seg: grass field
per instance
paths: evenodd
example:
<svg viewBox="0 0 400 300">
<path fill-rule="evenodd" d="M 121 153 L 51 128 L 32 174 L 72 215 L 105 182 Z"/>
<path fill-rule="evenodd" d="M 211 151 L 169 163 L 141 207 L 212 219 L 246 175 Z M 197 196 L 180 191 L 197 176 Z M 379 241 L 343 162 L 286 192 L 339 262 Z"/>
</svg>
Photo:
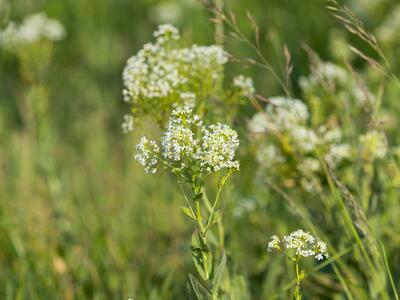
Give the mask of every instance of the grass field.
<svg viewBox="0 0 400 300">
<path fill-rule="evenodd" d="M 398 132 L 400 111 L 400 6 L 397 0 L 339 1 L 239 0 L 0 0 L 0 299 L 233 299 L 379 299 L 396 300 L 400 291 L 400 136 Z"/>
</svg>

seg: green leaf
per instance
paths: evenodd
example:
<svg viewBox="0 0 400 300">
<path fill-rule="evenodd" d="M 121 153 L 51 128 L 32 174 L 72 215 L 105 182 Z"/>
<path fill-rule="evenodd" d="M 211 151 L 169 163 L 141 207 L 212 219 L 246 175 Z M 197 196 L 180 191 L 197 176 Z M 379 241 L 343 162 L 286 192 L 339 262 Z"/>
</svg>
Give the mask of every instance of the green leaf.
<svg viewBox="0 0 400 300">
<path fill-rule="evenodd" d="M 198 193 L 194 195 L 192 199 L 194 201 L 200 200 L 202 198 L 203 194 L 204 193 Z"/>
<path fill-rule="evenodd" d="M 214 277 L 212 282 L 213 284 L 213 288 L 212 293 L 213 291 L 213 296 L 218 296 L 219 286 L 220 286 L 223 275 L 225 268 L 227 259 L 226 256 L 225 251 L 223 251 L 221 260 L 215 271 Z"/>
<path fill-rule="evenodd" d="M 204 281 L 209 280 L 212 269 L 212 254 L 208 247 L 204 238 L 196 230 L 192 236 L 192 243 L 191 247 L 192 253 L 192 258 L 197 271 Z"/>
<path fill-rule="evenodd" d="M 184 206 L 180 208 L 182 209 L 182 211 L 189 217 L 195 220 L 196 220 L 196 218 L 192 211 L 189 207 Z"/>
<path fill-rule="evenodd" d="M 189 279 L 193 290 L 198 300 L 207 300 L 211 299 L 211 295 L 209 291 L 191 274 L 189 274 Z"/>
</svg>

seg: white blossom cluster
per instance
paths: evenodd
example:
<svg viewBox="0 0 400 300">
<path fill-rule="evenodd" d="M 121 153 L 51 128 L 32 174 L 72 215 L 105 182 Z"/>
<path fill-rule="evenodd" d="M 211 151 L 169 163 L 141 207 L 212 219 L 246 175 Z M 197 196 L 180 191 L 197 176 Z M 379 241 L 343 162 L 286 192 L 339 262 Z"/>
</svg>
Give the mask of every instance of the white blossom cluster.
<svg viewBox="0 0 400 300">
<path fill-rule="evenodd" d="M 132 115 L 130 114 L 125 114 L 123 120 L 124 118 L 124 122 L 121 125 L 121 126 L 123 133 L 127 134 L 128 133 L 131 131 L 133 131 L 134 125 L 134 119 Z"/>
<path fill-rule="evenodd" d="M 324 258 L 328 258 L 327 246 L 325 242 L 317 239 L 312 235 L 300 229 L 293 232 L 288 235 L 284 235 L 282 239 L 276 235 L 272 236 L 270 241 L 268 244 L 268 251 L 278 250 L 278 251 L 286 253 L 289 251 L 293 250 L 296 256 L 300 258 L 313 257 L 317 260 L 323 260 Z"/>
<path fill-rule="evenodd" d="M 237 133 L 227 125 L 218 123 L 203 128 L 203 133 L 200 159 L 201 165 L 208 173 L 215 172 L 225 168 L 230 169 L 239 169 L 239 162 L 234 159 L 236 150 L 239 145 L 239 141 Z"/>
<path fill-rule="evenodd" d="M 144 145 L 142 141 L 137 147 L 136 159 L 144 166 L 146 171 L 152 173 L 156 172 L 158 161 L 166 168 L 170 168 L 174 172 L 181 172 L 185 170 L 197 168 L 200 173 L 207 174 L 219 171 L 223 169 L 239 169 L 239 163 L 235 158 L 235 154 L 239 144 L 238 134 L 228 126 L 220 123 L 205 126 L 199 116 L 193 114 L 193 106 L 189 105 L 179 106 L 173 110 L 166 131 L 162 134 L 161 143 L 161 152 L 154 141 L 150 142 L 145 138 Z"/>
<path fill-rule="evenodd" d="M 156 142 L 152 141 L 149 141 L 146 137 L 142 137 L 139 143 L 136 147 L 136 151 L 135 158 L 144 168 L 145 166 L 145 171 L 148 173 L 152 173 L 152 174 L 156 173 L 157 169 L 158 158 L 160 150 L 159 147 Z"/>
<path fill-rule="evenodd" d="M 375 100 L 374 95 L 364 87 L 362 87 L 357 83 L 352 75 L 345 69 L 339 66 L 329 62 L 321 62 L 312 67 L 311 74 L 307 77 L 301 77 L 299 80 L 299 84 L 303 91 L 307 95 L 320 95 L 323 91 L 330 95 L 334 95 L 334 101 L 338 102 L 337 98 L 341 98 L 346 102 L 352 101 L 361 106 L 372 104 Z M 322 95 L 323 98 L 326 95 Z"/>
<path fill-rule="evenodd" d="M 350 146 L 346 144 L 341 144 L 342 136 L 341 131 L 336 127 L 328 129 L 324 125 L 316 130 L 310 129 L 307 124 L 309 121 L 309 113 L 306 105 L 301 100 L 279 97 L 269 99 L 269 103 L 264 112 L 257 113 L 249 122 L 248 127 L 251 134 L 257 137 L 274 134 L 279 136 L 289 143 L 293 151 L 299 152 L 305 155 L 312 155 L 316 148 L 320 146 L 327 149 L 325 158 L 330 167 L 335 167 L 342 161 L 350 156 Z M 280 163 L 285 161 L 282 156 L 282 152 L 277 144 L 272 142 L 268 147 L 263 147 L 262 153 L 256 155 L 260 160 Z M 316 164 L 314 161 L 312 170 L 317 171 Z"/>
<path fill-rule="evenodd" d="M 375 130 L 372 130 L 361 136 L 360 135 L 359 140 L 361 148 L 361 154 L 363 158 L 372 161 L 376 159 L 381 159 L 385 157 L 388 151 L 388 145 L 386 137 L 383 133 Z"/>
<path fill-rule="evenodd" d="M 243 97 L 249 98 L 253 97 L 253 96 L 255 92 L 254 84 L 252 78 L 243 76 L 244 75 L 237 75 L 233 80 L 233 85 L 237 88 L 239 89 L 240 93 Z"/>
<path fill-rule="evenodd" d="M 222 86 L 224 66 L 228 60 L 228 54 L 219 46 L 214 45 L 210 46 L 203 46 L 193 45 L 188 48 L 183 48 L 179 46 L 180 35 L 178 30 L 170 24 L 159 25 L 158 30 L 154 32 L 155 42 L 146 44 L 143 47 L 138 53 L 129 59 L 123 73 L 123 79 L 125 88 L 123 91 L 124 101 L 131 103 L 146 112 L 151 111 L 168 111 L 175 104 L 181 104 L 181 93 L 192 93 L 198 96 L 206 96 L 200 93 L 208 94 Z"/>
<path fill-rule="evenodd" d="M 323 171 L 320 155 L 329 167 L 333 169 L 339 168 L 345 160 L 351 159 L 352 149 L 349 144 L 343 143 L 342 131 L 336 125 L 324 126 L 313 129 L 308 125 L 310 116 L 307 107 L 301 100 L 278 97 L 269 99 L 269 103 L 265 110 L 256 114 L 249 122 L 248 127 L 252 140 L 255 145 L 255 157 L 262 170 L 273 170 L 276 177 L 282 179 L 291 186 L 296 182 L 304 190 L 308 192 L 314 192 L 318 190 L 321 184 L 320 177 Z"/>
<path fill-rule="evenodd" d="M 66 33 L 62 24 L 57 20 L 48 18 L 45 13 L 40 12 L 35 14 L 28 15 L 19 26 L 12 22 L 2 31 L 0 31 L 0 46 L 11 49 L 20 46 L 36 42 L 43 39 L 54 41 L 58 41 L 64 38 Z"/>
</svg>

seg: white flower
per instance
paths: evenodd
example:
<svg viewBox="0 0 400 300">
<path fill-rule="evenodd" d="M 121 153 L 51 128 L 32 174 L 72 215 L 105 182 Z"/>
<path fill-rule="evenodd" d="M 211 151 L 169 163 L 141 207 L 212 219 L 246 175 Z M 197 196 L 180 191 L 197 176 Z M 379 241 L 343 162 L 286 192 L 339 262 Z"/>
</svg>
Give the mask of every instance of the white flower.
<svg viewBox="0 0 400 300">
<path fill-rule="evenodd" d="M 181 48 L 174 42 L 180 38 L 178 30 L 170 24 L 159 25 L 158 29 L 154 34 L 156 41 L 154 44 L 150 43 L 144 45 L 142 49 L 135 55 L 129 58 L 123 72 L 123 79 L 125 88 L 123 92 L 124 101 L 129 102 L 141 108 L 144 112 L 149 111 L 169 111 L 173 106 L 182 104 L 185 100 L 185 94 L 208 93 L 221 87 L 223 77 L 224 65 L 228 60 L 228 54 L 219 46 L 200 46 L 194 45 L 188 48 Z"/>
<path fill-rule="evenodd" d="M 203 129 L 202 148 L 201 147 L 200 164 L 209 172 L 216 172 L 224 168 L 233 169 L 239 169 L 239 162 L 235 160 L 235 153 L 239 145 L 239 141 L 237 133 L 228 126 L 223 124 L 218 123 L 218 124 L 209 126 Z"/>
<path fill-rule="evenodd" d="M 65 37 L 65 30 L 62 24 L 58 21 L 54 19 L 49 19 L 45 13 L 35 13 L 37 14 L 28 15 L 22 22 L 19 26 L 11 22 L 4 31 L 0 33 L 0 45 L 7 48 L 13 48 L 18 46 L 36 42 L 42 39 L 46 39 L 52 41 L 59 41 Z"/>
<path fill-rule="evenodd" d="M 289 129 L 289 131 L 290 137 L 299 150 L 305 153 L 309 153 L 313 151 L 319 142 L 319 140 L 317 136 L 314 131 L 305 127 L 301 126 L 295 126 Z"/>
<path fill-rule="evenodd" d="M 267 114 L 264 112 L 257 112 L 248 123 L 248 129 L 251 134 L 260 134 L 265 133 L 269 130 L 268 129 L 273 127 L 273 125 L 269 119 Z"/>
<path fill-rule="evenodd" d="M 361 146 L 361 151 L 364 158 L 370 160 L 381 159 L 385 157 L 388 151 L 388 145 L 386 137 L 383 133 L 375 130 L 372 130 L 363 135 L 361 135 L 359 139 Z"/>
<path fill-rule="evenodd" d="M 302 125 L 306 124 L 309 118 L 309 113 L 306 105 L 301 101 L 297 99 L 293 99 L 281 97 L 277 97 L 269 99 L 270 104 L 266 108 L 266 113 L 271 121 L 278 130 L 287 129 L 297 125 Z"/>
<path fill-rule="evenodd" d="M 163 155 L 165 158 L 176 161 L 180 161 L 186 158 L 192 158 L 198 143 L 198 141 L 195 136 L 191 129 L 185 126 L 176 124 L 170 124 L 167 130 L 164 134 L 162 139 Z"/>
<path fill-rule="evenodd" d="M 275 145 L 269 144 L 264 144 L 259 146 L 258 150 L 256 153 L 256 159 L 258 163 L 262 166 L 266 168 L 270 168 L 274 166 L 276 164 L 284 163 L 287 161 L 286 160 L 279 148 L 278 149 Z"/>
<path fill-rule="evenodd" d="M 249 98 L 250 98 L 254 95 L 255 91 L 254 84 L 252 78 L 243 76 L 244 75 L 237 75 L 233 80 L 233 85 L 238 88 L 239 88 L 240 91 L 242 96 Z"/>
<path fill-rule="evenodd" d="M 312 158 L 305 158 L 300 164 L 299 162 L 298 168 L 301 172 L 307 174 L 311 174 L 316 172 L 320 170 L 320 163 L 318 159 Z"/>
<path fill-rule="evenodd" d="M 351 154 L 351 149 L 350 145 L 346 144 L 334 144 L 332 145 L 331 145 L 328 152 L 325 156 L 325 159 L 327 163 L 331 168 L 335 168 L 338 165 L 344 160 L 350 158 Z"/>
<path fill-rule="evenodd" d="M 125 115 L 124 116 L 124 121 L 121 126 L 123 133 L 125 133 L 125 134 L 131 131 L 133 131 L 134 121 L 133 115 L 127 114 Z"/>
<path fill-rule="evenodd" d="M 273 236 L 268 246 L 269 249 L 277 249 L 281 251 L 285 252 L 293 250 L 296 256 L 304 258 L 312 256 L 317 260 L 321 260 L 328 257 L 327 247 L 325 243 L 317 239 L 312 235 L 308 232 L 304 232 L 304 231 L 300 229 L 293 232 L 288 235 L 283 236 L 282 241 L 278 236 Z"/>
<path fill-rule="evenodd" d="M 323 86 L 328 85 L 332 90 L 336 88 L 336 85 L 346 85 L 351 78 L 346 70 L 339 66 L 329 62 L 319 62 L 315 67 L 309 77 L 301 77 L 299 81 L 300 86 L 305 92 L 309 92 L 321 85 Z"/>
<path fill-rule="evenodd" d="M 163 25 L 159 25 L 158 29 L 153 33 L 154 38 L 155 37 L 158 44 L 163 44 L 170 41 L 171 40 L 179 40 L 180 38 L 179 30 L 170 24 L 161 24 Z"/>
<path fill-rule="evenodd" d="M 158 157 L 157 159 L 158 154 L 160 151 L 159 147 L 156 143 L 155 141 L 149 141 L 146 137 L 142 137 L 139 143 L 136 147 L 136 151 L 135 158 L 144 168 L 145 166 L 145 171 L 148 173 L 152 173 L 152 174 L 156 173 L 157 169 Z"/>
<path fill-rule="evenodd" d="M 172 112 L 166 131 L 162 134 L 161 151 L 154 142 L 150 142 L 143 138 L 137 147 L 137 160 L 144 166 L 153 171 L 158 159 L 150 153 L 161 153 L 164 160 L 162 161 L 165 167 L 171 168 L 173 172 L 182 171 L 189 168 L 200 168 L 200 172 L 207 174 L 225 169 L 239 169 L 239 163 L 235 158 L 235 153 L 239 145 L 239 141 L 237 133 L 228 126 L 220 123 L 204 126 L 202 121 L 199 116 L 193 114 L 193 105 L 177 106 Z"/>
<path fill-rule="evenodd" d="M 272 252 L 274 250 L 281 250 L 280 243 L 281 245 L 281 241 L 280 239 L 277 235 L 273 235 L 272 237 L 271 235 L 271 239 L 268 243 L 268 252 Z"/>
</svg>

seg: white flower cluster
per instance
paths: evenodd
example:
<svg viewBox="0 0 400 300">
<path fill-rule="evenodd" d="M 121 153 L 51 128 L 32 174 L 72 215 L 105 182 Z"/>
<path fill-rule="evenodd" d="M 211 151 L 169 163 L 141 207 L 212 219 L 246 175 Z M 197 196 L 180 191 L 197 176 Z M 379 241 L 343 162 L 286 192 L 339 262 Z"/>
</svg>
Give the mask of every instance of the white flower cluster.
<svg viewBox="0 0 400 300">
<path fill-rule="evenodd" d="M 127 134 L 128 133 L 131 131 L 133 131 L 134 125 L 134 119 L 132 115 L 131 114 L 127 114 L 125 115 L 124 116 L 124 121 L 121 126 L 123 133 Z"/>
<path fill-rule="evenodd" d="M 204 125 L 199 116 L 192 114 L 193 106 L 187 105 L 180 106 L 173 110 L 166 131 L 162 134 L 161 145 L 161 157 L 158 155 L 160 150 L 154 151 L 156 143 L 145 140 L 144 146 L 142 140 L 137 149 L 136 159 L 145 167 L 147 171 L 155 172 L 158 160 L 167 168 L 171 168 L 173 172 L 180 172 L 192 168 L 197 168 L 200 173 L 208 174 L 213 172 L 217 172 L 223 169 L 239 169 L 239 162 L 235 160 L 235 153 L 239 145 L 239 141 L 237 133 L 228 126 L 223 124 Z M 153 145 L 149 152 L 149 143 Z"/>
<path fill-rule="evenodd" d="M 345 69 L 339 66 L 329 62 L 320 62 L 311 70 L 311 74 L 307 77 L 301 77 L 299 80 L 299 84 L 303 91 L 307 95 L 319 95 L 323 91 L 336 96 L 333 98 L 342 98 L 347 102 L 353 100 L 356 104 L 363 105 L 370 104 L 375 101 L 375 97 L 368 91 L 366 89 L 359 86 L 352 75 Z"/>
<path fill-rule="evenodd" d="M 374 130 L 372 130 L 361 136 L 360 135 L 359 140 L 361 148 L 361 154 L 363 158 L 372 161 L 376 159 L 381 159 L 385 157 L 388 151 L 388 143 L 385 135 L 381 132 Z"/>
<path fill-rule="evenodd" d="M 304 190 L 309 192 L 316 191 L 320 185 L 319 175 L 321 174 L 323 169 L 319 158 L 316 151 L 322 156 L 329 167 L 336 170 L 346 159 L 350 159 L 352 153 L 350 145 L 342 142 L 342 134 L 340 129 L 332 125 L 328 128 L 327 126 L 321 126 L 316 129 L 311 129 L 308 124 L 310 116 L 306 105 L 301 100 L 280 97 L 269 99 L 269 103 L 264 112 L 257 113 L 251 120 L 248 125 L 249 131 L 256 146 L 255 158 L 264 171 L 266 169 L 273 170 L 276 175 L 282 179 L 291 179 L 286 183 L 293 185 L 293 179 L 299 180 L 298 183 Z M 299 179 L 298 172 L 301 175 Z"/>
<path fill-rule="evenodd" d="M 152 141 L 149 141 L 146 137 L 142 137 L 139 143 L 136 147 L 136 151 L 135 158 L 144 168 L 145 166 L 145 171 L 148 173 L 153 173 L 153 174 L 157 171 L 157 167 L 159 153 L 160 151 L 159 147 L 156 142 Z"/>
<path fill-rule="evenodd" d="M 239 141 L 237 133 L 227 125 L 218 123 L 215 125 L 211 125 L 202 129 L 203 133 L 201 149 L 200 164 L 208 173 L 215 172 L 225 168 L 239 170 L 239 162 L 234 159 L 236 150 L 239 145 Z"/>
<path fill-rule="evenodd" d="M 210 46 L 203 46 L 193 45 L 189 48 L 185 48 L 179 47 L 178 42 L 180 38 L 179 31 L 170 24 L 159 25 L 158 31 L 154 32 L 155 43 L 146 43 L 140 51 L 129 59 L 123 73 L 123 78 L 125 89 L 123 90 L 124 100 L 125 101 L 137 106 L 146 112 L 157 110 L 164 111 L 170 109 L 175 104 L 181 104 L 181 93 L 193 93 L 199 96 L 204 96 L 221 87 L 222 84 L 224 65 L 228 60 L 228 54 L 219 46 L 214 45 Z M 199 95 L 199 93 L 205 93 L 205 95 Z"/>
<path fill-rule="evenodd" d="M 12 48 L 23 45 L 33 43 L 42 39 L 46 39 L 52 41 L 58 41 L 64 38 L 66 33 L 62 24 L 58 20 L 48 18 L 45 13 L 38 13 L 27 16 L 20 25 L 10 22 L 4 31 L 0 31 L 0 46 L 7 48 Z"/>
<path fill-rule="evenodd" d="M 336 167 L 342 160 L 349 157 L 350 153 L 350 147 L 346 144 L 340 144 L 342 138 L 341 131 L 337 128 L 328 129 L 323 125 L 316 131 L 308 128 L 307 124 L 309 121 L 309 113 L 306 105 L 301 100 L 279 97 L 269 99 L 270 104 L 266 107 L 265 112 L 259 112 L 251 119 L 248 125 L 250 133 L 256 136 L 275 133 L 286 138 L 294 150 L 306 155 L 312 155 L 317 146 L 324 146 L 328 148 L 326 156 L 327 163 L 332 167 Z M 280 149 L 272 149 L 279 146 L 272 144 L 262 153 L 265 155 L 269 154 L 268 157 L 259 156 L 259 159 L 283 162 Z M 312 169 L 316 171 L 316 161 Z"/>
<path fill-rule="evenodd" d="M 244 97 L 249 98 L 253 97 L 255 92 L 254 84 L 252 78 L 243 76 L 244 75 L 237 75 L 233 80 L 233 85 L 239 89 L 240 90 L 240 94 Z"/>
<path fill-rule="evenodd" d="M 322 260 L 328 257 L 327 246 L 323 241 L 316 239 L 313 235 L 300 229 L 293 232 L 288 235 L 284 235 L 282 239 L 275 235 L 272 236 L 270 241 L 268 244 L 268 251 L 277 250 L 286 253 L 287 251 L 294 250 L 296 256 L 300 258 L 304 258 L 313 256 L 316 260 Z"/>
</svg>

